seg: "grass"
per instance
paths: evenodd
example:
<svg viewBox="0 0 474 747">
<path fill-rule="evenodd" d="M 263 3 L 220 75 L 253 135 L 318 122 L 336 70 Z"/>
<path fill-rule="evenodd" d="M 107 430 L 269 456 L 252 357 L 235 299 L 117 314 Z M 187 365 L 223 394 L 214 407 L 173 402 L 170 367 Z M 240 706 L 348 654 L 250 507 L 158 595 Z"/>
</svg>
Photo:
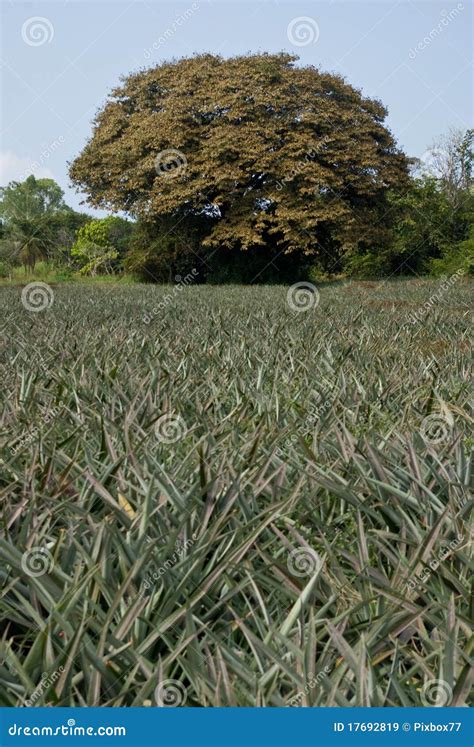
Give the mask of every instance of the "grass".
<svg viewBox="0 0 474 747">
<path fill-rule="evenodd" d="M 472 676 L 472 552 L 470 541 L 472 454 L 472 419 L 469 404 L 469 283 L 462 279 L 440 295 L 439 281 L 323 285 L 318 304 L 300 314 L 288 307 L 286 287 L 185 287 L 62 285 L 53 288 L 54 303 L 40 313 L 26 310 L 18 287 L 0 288 L 4 314 L 1 356 L 3 391 L 1 491 L 3 515 L 0 549 L 2 644 L 0 660 L 0 705 L 357 706 L 466 705 Z"/>
<path fill-rule="evenodd" d="M 128 284 L 136 282 L 134 276 L 124 273 L 119 276 L 112 275 L 85 276 L 77 272 L 64 268 L 56 267 L 49 262 L 41 261 L 36 264 L 34 273 L 25 273 L 23 266 L 16 266 L 11 268 L 11 275 L 8 277 L 0 277 L 0 286 L 25 285 L 29 283 L 38 281 L 56 284 L 57 283 L 73 283 L 78 282 L 82 285 L 87 284 L 112 284 L 119 285 Z"/>
</svg>

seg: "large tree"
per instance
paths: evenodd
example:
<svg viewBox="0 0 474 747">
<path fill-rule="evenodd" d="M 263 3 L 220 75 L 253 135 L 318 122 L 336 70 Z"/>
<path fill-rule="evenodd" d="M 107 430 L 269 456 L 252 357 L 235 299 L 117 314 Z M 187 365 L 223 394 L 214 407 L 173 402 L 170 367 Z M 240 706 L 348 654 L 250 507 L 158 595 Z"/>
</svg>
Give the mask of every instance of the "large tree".
<svg viewBox="0 0 474 747">
<path fill-rule="evenodd" d="M 212 55 L 201 55 L 132 74 L 112 94 L 95 121 L 92 137 L 71 167 L 70 174 L 76 185 L 87 193 L 91 205 L 125 211 L 149 223 L 171 219 L 175 226 L 205 218 L 203 245 L 211 247 L 265 250 L 328 257 L 331 263 L 347 250 L 385 244 L 389 234 L 387 194 L 405 187 L 408 163 L 384 123 L 387 112 L 382 103 L 365 97 L 338 76 L 310 67 L 298 67 L 294 55 L 246 55 L 226 60 Z"/>
</svg>

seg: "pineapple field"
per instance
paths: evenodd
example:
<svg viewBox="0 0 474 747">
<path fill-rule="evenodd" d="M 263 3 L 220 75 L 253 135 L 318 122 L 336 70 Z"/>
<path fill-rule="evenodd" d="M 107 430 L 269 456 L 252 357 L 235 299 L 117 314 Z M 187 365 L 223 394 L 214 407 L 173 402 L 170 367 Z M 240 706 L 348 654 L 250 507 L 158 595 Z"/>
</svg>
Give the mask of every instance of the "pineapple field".
<svg viewBox="0 0 474 747">
<path fill-rule="evenodd" d="M 467 705 L 472 684 L 472 495 L 471 284 L 461 276 L 449 281 L 411 280 L 258 286 L 202 286 L 180 280 L 175 286 L 87 283 L 0 287 L 3 312 L 1 354 L 2 391 L 0 493 L 2 502 L 0 700 L 2 706 L 372 706 Z"/>
</svg>

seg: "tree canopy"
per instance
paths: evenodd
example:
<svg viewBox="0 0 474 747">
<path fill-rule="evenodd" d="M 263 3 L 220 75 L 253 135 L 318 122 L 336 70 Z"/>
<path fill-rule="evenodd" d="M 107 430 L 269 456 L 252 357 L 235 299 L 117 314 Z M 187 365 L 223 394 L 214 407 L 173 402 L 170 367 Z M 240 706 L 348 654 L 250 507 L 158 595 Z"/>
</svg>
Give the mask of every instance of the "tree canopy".
<svg viewBox="0 0 474 747">
<path fill-rule="evenodd" d="M 24 266 L 34 270 L 37 261 L 44 259 L 61 262 L 74 242 L 77 230 L 90 220 L 89 216 L 76 212 L 65 203 L 63 190 L 53 179 L 38 179 L 31 175 L 22 182 L 12 181 L 5 187 L 0 188 L 0 217 L 1 225 L 0 248 L 0 259 L 3 264 L 12 265 L 21 262 Z"/>
<path fill-rule="evenodd" d="M 244 56 L 226 59 L 207 54 L 168 63 L 130 75 L 113 92 L 95 120 L 92 137 L 69 170 L 75 186 L 87 193 L 90 205 L 125 212 L 150 224 L 172 218 L 174 225 L 203 221 L 202 246 L 245 250 L 271 247 L 274 252 L 327 256 L 333 260 L 354 247 L 382 245 L 389 239 L 388 192 L 402 190 L 407 185 L 407 160 L 384 123 L 387 112 L 381 102 L 365 97 L 339 76 L 296 65 L 297 58 L 289 54 Z"/>
<path fill-rule="evenodd" d="M 0 216 L 5 226 L 12 225 L 21 220 L 32 220 L 44 216 L 71 210 L 64 202 L 64 195 L 60 186 L 53 179 L 37 179 L 32 175 L 22 182 L 11 182 L 5 187 L 0 188 Z"/>
<path fill-rule="evenodd" d="M 33 267 L 37 260 L 47 255 L 49 248 L 53 246 L 59 223 L 66 213 L 72 213 L 71 209 L 65 204 L 63 191 L 53 179 L 37 179 L 32 175 L 22 182 L 12 182 L 7 186 L 0 189 L 0 216 L 4 233 L 6 240 L 12 243 L 11 252 L 19 257 L 22 262 Z"/>
</svg>

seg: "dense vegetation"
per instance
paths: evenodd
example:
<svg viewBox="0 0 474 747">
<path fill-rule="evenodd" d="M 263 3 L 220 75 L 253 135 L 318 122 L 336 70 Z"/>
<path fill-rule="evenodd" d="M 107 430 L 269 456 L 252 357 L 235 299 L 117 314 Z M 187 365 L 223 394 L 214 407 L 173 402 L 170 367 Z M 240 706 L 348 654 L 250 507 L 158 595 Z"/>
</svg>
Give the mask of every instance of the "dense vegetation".
<svg viewBox="0 0 474 747">
<path fill-rule="evenodd" d="M 0 292 L 6 312 L 2 330 L 2 454 L 0 489 L 4 517 L 0 553 L 2 648 L 0 660 L 0 704 L 109 705 L 393 705 L 466 704 L 470 687 L 472 547 L 469 543 L 472 468 L 469 406 L 469 282 L 459 276 L 442 290 L 439 281 L 353 282 L 320 287 L 320 295 L 283 287 L 182 287 L 59 285 L 50 289 L 41 312 L 31 310 L 19 287 L 2 287 Z"/>
<path fill-rule="evenodd" d="M 95 120 L 92 136 L 69 170 L 74 183 L 85 192 L 90 205 L 125 214 L 95 221 L 66 207 L 60 188 L 50 180 L 30 178 L 21 184 L 13 183 L 1 190 L 0 277 L 11 277 L 16 263 L 32 271 L 40 260 L 59 278 L 76 274 L 96 276 L 130 274 L 152 282 L 171 282 L 197 268 L 199 282 L 276 282 L 344 276 L 372 277 L 469 272 L 474 268 L 472 148 L 474 131 L 452 132 L 435 144 L 423 163 L 402 154 L 384 123 L 387 112 L 380 102 L 366 98 L 339 76 L 296 65 L 296 58 L 285 54 L 247 56 L 228 59 L 203 54 L 132 74 L 113 92 Z"/>
</svg>

